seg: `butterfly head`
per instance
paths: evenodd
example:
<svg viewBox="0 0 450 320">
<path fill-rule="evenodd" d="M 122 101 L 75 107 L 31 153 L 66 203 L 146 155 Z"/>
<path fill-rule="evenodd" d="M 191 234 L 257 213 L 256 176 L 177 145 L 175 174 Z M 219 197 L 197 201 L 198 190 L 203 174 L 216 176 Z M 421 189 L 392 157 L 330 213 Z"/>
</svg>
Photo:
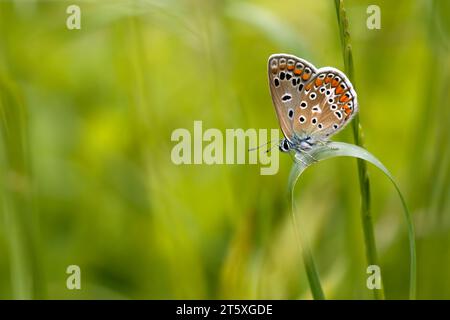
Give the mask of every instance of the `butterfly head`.
<svg viewBox="0 0 450 320">
<path fill-rule="evenodd" d="M 288 152 L 291 150 L 301 150 L 306 151 L 311 150 L 314 144 L 314 142 L 312 138 L 311 137 L 307 137 L 303 138 L 294 137 L 294 141 L 291 142 L 291 141 L 285 138 L 283 138 L 280 142 L 279 146 L 279 150 L 282 152 Z"/>
<path fill-rule="evenodd" d="M 282 152 L 289 152 L 292 148 L 292 144 L 285 138 L 283 138 L 280 142 L 279 146 L 279 150 Z"/>
</svg>

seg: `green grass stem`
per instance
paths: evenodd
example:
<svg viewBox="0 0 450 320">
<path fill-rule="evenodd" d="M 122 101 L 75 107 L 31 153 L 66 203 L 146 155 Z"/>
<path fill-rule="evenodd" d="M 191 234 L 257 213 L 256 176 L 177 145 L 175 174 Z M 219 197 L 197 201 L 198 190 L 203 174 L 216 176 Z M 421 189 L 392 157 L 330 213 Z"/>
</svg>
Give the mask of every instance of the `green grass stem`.
<svg viewBox="0 0 450 320">
<path fill-rule="evenodd" d="M 371 213 L 370 196 L 370 183 L 366 164 L 362 159 L 357 160 L 361 199 L 361 215 L 364 234 L 367 261 L 368 265 L 379 265 L 378 260 L 373 223 L 373 218 Z M 351 82 L 355 87 L 353 58 L 352 53 L 352 48 L 350 40 L 349 26 L 344 5 L 344 0 L 335 0 L 335 5 L 340 34 L 341 46 L 342 47 L 345 71 Z M 408 223 L 408 232 L 410 244 L 410 299 L 415 299 L 416 275 L 416 260 L 414 234 L 413 225 L 409 213 L 406 209 L 406 219 Z M 364 137 L 358 114 L 354 118 L 352 122 L 353 135 L 355 144 L 364 148 Z M 384 299 L 384 289 L 381 290 L 374 290 L 374 295 L 375 299 Z M 397 185 L 395 185 L 404 206 L 406 207 L 403 197 L 398 189 Z"/>
</svg>

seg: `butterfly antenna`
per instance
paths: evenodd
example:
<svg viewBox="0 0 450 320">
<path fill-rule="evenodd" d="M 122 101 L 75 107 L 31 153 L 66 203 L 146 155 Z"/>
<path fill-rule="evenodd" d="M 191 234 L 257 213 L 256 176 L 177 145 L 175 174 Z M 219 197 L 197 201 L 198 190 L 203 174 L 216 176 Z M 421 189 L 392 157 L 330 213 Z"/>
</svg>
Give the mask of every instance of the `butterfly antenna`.
<svg viewBox="0 0 450 320">
<path fill-rule="evenodd" d="M 265 151 L 267 152 L 265 153 L 269 153 L 273 148 L 278 147 L 279 147 L 279 144 L 275 144 L 273 145 Z"/>
<path fill-rule="evenodd" d="M 257 147 L 253 148 L 249 148 L 248 151 L 251 152 L 249 151 L 254 151 L 259 149 L 267 145 L 272 143 L 272 142 L 277 140 L 272 140 L 268 142 Z M 267 152 L 273 148 L 272 146 L 271 148 L 267 150 Z"/>
</svg>

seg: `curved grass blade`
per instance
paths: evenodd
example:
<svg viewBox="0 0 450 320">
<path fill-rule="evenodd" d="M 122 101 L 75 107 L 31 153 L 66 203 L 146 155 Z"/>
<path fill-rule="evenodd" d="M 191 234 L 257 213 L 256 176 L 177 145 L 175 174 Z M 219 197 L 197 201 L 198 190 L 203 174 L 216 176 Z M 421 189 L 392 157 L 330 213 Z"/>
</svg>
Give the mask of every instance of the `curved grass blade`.
<svg viewBox="0 0 450 320">
<path fill-rule="evenodd" d="M 289 188 L 291 196 L 291 213 L 293 221 L 295 235 L 302 254 L 306 272 L 312 295 L 315 300 L 325 300 L 325 296 L 322 289 L 319 276 L 315 265 L 311 251 L 304 232 L 300 229 L 300 225 L 296 222 L 295 212 L 294 189 L 295 183 L 300 175 L 304 170 L 296 163 L 293 167 L 289 179 Z M 292 188 L 291 186 L 292 180 L 293 181 Z"/>
<path fill-rule="evenodd" d="M 302 251 L 305 267 L 313 296 L 316 300 L 323 296 L 323 292 L 320 285 L 320 281 L 308 244 L 295 219 L 294 190 L 296 183 L 303 172 L 313 163 L 336 157 L 346 156 L 364 160 L 373 164 L 385 174 L 393 184 L 398 194 L 402 204 L 404 212 L 404 217 L 406 221 L 408 232 L 410 255 L 410 291 L 409 293 L 410 299 L 414 299 L 416 291 L 416 254 L 414 228 L 411 217 L 402 194 L 392 175 L 382 163 L 374 156 L 366 150 L 358 146 L 340 142 L 330 142 L 323 146 L 319 146 L 308 153 L 309 154 L 296 152 L 294 156 L 295 162 L 290 173 L 288 185 L 292 207 L 292 214 L 297 235 Z"/>
</svg>

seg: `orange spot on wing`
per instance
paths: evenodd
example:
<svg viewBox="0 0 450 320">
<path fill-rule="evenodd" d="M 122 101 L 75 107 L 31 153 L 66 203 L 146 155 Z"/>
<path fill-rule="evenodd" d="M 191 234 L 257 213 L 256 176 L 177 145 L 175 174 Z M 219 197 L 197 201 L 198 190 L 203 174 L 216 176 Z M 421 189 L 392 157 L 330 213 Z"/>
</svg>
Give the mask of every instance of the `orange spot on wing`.
<svg viewBox="0 0 450 320">
<path fill-rule="evenodd" d="M 325 83 L 328 84 L 331 80 L 331 78 L 327 77 L 325 79 Z"/>
<path fill-rule="evenodd" d="M 287 68 L 289 70 L 293 70 L 294 69 L 294 65 L 288 65 Z"/>
<path fill-rule="evenodd" d="M 310 78 L 310 74 L 306 73 L 305 72 L 302 76 L 303 81 L 304 80 L 308 80 Z"/>
<path fill-rule="evenodd" d="M 347 116 L 352 112 L 350 108 L 349 108 L 347 104 L 345 106 L 344 104 L 344 108 L 343 106 L 345 112 L 347 115 Z"/>
<path fill-rule="evenodd" d="M 315 82 L 315 85 L 319 87 L 320 86 L 324 83 L 323 82 L 321 79 L 317 78 Z"/>
<path fill-rule="evenodd" d="M 295 75 L 300 75 L 301 74 L 303 70 L 301 69 L 295 69 L 294 72 Z"/>
<path fill-rule="evenodd" d="M 339 100 L 341 102 L 345 102 L 349 100 L 349 97 L 345 95 L 342 95 Z"/>
<path fill-rule="evenodd" d="M 309 91 L 310 89 L 311 91 L 312 83 L 310 83 L 305 86 L 305 90 Z"/>
<path fill-rule="evenodd" d="M 336 87 L 339 83 L 339 81 L 335 79 L 332 80 L 332 85 L 331 83 L 332 87 Z"/>
<path fill-rule="evenodd" d="M 340 86 L 335 89 L 335 93 L 339 95 L 340 94 L 344 92 L 344 89 Z"/>
</svg>

